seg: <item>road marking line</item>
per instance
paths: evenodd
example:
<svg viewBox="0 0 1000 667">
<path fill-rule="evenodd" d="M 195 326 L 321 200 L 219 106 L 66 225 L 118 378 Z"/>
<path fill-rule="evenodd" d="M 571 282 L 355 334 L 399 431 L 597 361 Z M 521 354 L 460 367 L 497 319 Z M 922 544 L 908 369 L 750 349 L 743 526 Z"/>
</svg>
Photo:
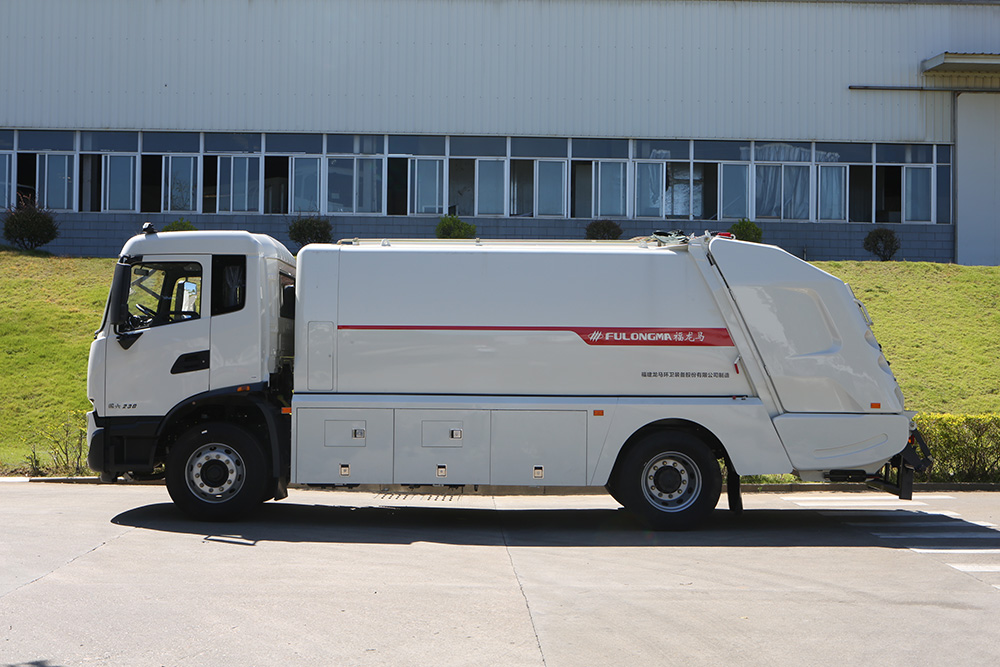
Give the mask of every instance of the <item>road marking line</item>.
<svg viewBox="0 0 1000 667">
<path fill-rule="evenodd" d="M 932 515 L 924 514 L 917 510 L 910 511 L 906 510 L 823 510 L 819 512 L 823 516 L 858 517 L 880 517 L 893 516 L 901 518 L 906 517 L 917 517 L 934 516 Z"/>
<path fill-rule="evenodd" d="M 985 555 L 1000 554 L 1000 549 L 990 548 L 911 548 L 910 550 L 916 553 L 925 554 L 956 555 Z"/>
<path fill-rule="evenodd" d="M 949 563 L 948 565 L 953 568 L 960 571 L 970 573 L 983 573 L 1000 572 L 1000 565 L 984 564 L 953 564 Z"/>
<path fill-rule="evenodd" d="M 889 494 L 877 493 L 870 494 L 866 493 L 823 494 L 819 497 L 813 493 L 806 494 L 797 494 L 781 495 L 782 499 L 791 501 L 806 500 L 852 500 L 857 501 L 866 500 L 889 501 L 900 501 L 897 497 Z M 932 500 L 941 499 L 955 499 L 951 496 L 936 495 L 928 493 L 916 493 L 912 495 L 914 499 L 928 499 Z"/>
<path fill-rule="evenodd" d="M 972 527 L 995 527 L 995 524 L 987 522 L 975 522 L 958 520 L 948 517 L 942 520 L 936 521 L 914 521 L 902 520 L 895 522 L 877 521 L 879 522 L 844 522 L 848 525 L 857 527 L 880 528 L 902 528 L 925 527 L 953 527 L 957 528 Z"/>
<path fill-rule="evenodd" d="M 856 509 L 861 508 L 884 509 L 890 508 L 903 509 L 909 509 L 918 506 L 925 506 L 925 503 L 918 501 L 898 501 L 891 503 L 878 503 L 874 502 L 862 503 L 819 502 L 814 503 L 810 502 L 795 502 L 797 506 L 808 509 Z"/>
<path fill-rule="evenodd" d="M 1000 539 L 1000 532 L 991 530 L 989 531 L 944 532 L 902 533 L 872 533 L 877 537 L 887 539 L 903 539 L 924 540 L 947 539 Z"/>
</svg>

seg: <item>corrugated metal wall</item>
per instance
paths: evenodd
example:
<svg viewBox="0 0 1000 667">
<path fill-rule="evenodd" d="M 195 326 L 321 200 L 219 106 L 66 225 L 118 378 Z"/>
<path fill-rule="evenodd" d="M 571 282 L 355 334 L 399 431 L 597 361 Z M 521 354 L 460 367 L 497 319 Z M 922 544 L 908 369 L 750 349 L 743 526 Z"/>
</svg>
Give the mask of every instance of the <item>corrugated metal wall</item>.
<svg viewBox="0 0 1000 667">
<path fill-rule="evenodd" d="M 923 86 L 919 62 L 942 52 L 1000 52 L 1000 3 L 964 4 L 628 0 L 6 0 L 0 4 L 0 87 L 0 127 L 283 131 L 913 141 L 951 141 L 952 101 L 947 93 L 850 91 L 848 85 Z"/>
</svg>

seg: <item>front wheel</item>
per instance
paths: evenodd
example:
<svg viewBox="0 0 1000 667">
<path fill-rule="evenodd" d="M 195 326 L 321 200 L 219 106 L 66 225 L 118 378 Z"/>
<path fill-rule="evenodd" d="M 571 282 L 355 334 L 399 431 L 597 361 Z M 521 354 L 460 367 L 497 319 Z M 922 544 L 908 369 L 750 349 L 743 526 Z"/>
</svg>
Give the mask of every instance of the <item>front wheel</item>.
<svg viewBox="0 0 1000 667">
<path fill-rule="evenodd" d="M 258 439 L 244 428 L 230 424 L 214 422 L 197 426 L 182 434 L 172 448 L 167 461 L 166 474 L 167 489 L 172 500 L 187 515 L 198 520 L 221 521 L 235 519 L 245 515 L 257 508 L 266 494 L 268 476 L 266 461 Z"/>
<path fill-rule="evenodd" d="M 643 437 L 627 451 L 616 472 L 613 485 L 617 498 L 628 510 L 637 515 L 654 530 L 684 530 L 692 528 L 707 519 L 717 504 L 721 493 L 722 479 L 721 470 L 712 450 L 693 434 L 683 431 L 659 431 Z"/>
</svg>

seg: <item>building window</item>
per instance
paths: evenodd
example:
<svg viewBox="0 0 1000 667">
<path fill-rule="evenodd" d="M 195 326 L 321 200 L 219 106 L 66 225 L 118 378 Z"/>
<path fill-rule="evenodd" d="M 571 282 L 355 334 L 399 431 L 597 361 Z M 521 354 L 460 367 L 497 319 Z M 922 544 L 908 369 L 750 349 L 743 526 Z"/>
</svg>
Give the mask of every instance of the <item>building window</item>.
<svg viewBox="0 0 1000 667">
<path fill-rule="evenodd" d="M 349 157 L 342 158 L 329 158 L 327 162 L 327 209 L 329 213 L 354 213 L 355 167 L 355 158 Z"/>
<path fill-rule="evenodd" d="M 505 157 L 507 153 L 507 141 L 505 137 L 454 136 L 450 138 L 450 150 L 449 154 L 453 157 L 459 156 L 464 157 Z"/>
<path fill-rule="evenodd" d="M 909 222 L 931 222 L 932 167 L 905 166 L 904 171 L 904 221 Z"/>
<path fill-rule="evenodd" d="M 511 157 L 526 157 L 547 158 L 568 157 L 567 139 L 563 138 L 537 137 L 511 137 Z"/>
<path fill-rule="evenodd" d="M 381 213 L 383 198 L 383 160 L 379 158 L 356 158 L 356 213 Z"/>
<path fill-rule="evenodd" d="M 626 162 L 607 162 L 603 161 L 598 163 L 598 216 L 626 217 L 626 193 L 627 189 Z"/>
<path fill-rule="evenodd" d="M 260 153 L 262 148 L 261 143 L 261 135 L 257 133 L 210 133 L 204 134 L 204 148 L 205 152 L 226 153 Z"/>
<path fill-rule="evenodd" d="M 721 204 L 722 218 L 742 218 L 748 216 L 748 194 L 749 186 L 747 165 L 733 164 L 722 164 Z"/>
<path fill-rule="evenodd" d="M 809 220 L 810 186 L 808 165 L 768 165 L 757 164 L 755 172 L 755 197 L 756 217 L 761 218 L 774 218 L 784 220 Z"/>
<path fill-rule="evenodd" d="M 816 143 L 815 148 L 815 161 L 818 165 L 819 174 L 818 197 L 818 220 L 825 221 L 872 222 L 873 194 L 872 144 L 848 143 Z"/>
<path fill-rule="evenodd" d="M 320 159 L 313 157 L 292 157 L 292 211 L 296 213 L 318 213 L 320 209 Z"/>
<path fill-rule="evenodd" d="M 200 152 L 201 148 L 200 134 L 193 132 L 142 132 L 142 153 L 195 153 Z"/>
<path fill-rule="evenodd" d="M 818 204 L 820 221 L 846 221 L 846 176 L 847 166 L 839 165 L 819 165 Z"/>
<path fill-rule="evenodd" d="M 694 159 L 700 161 L 711 160 L 712 162 L 695 163 L 693 177 L 693 216 L 708 220 L 741 218 L 749 216 L 749 164 L 715 161 L 750 161 L 751 147 L 749 142 L 729 141 L 694 141 Z"/>
<path fill-rule="evenodd" d="M 117 155 L 103 155 L 103 162 L 104 184 L 103 188 L 104 194 L 103 209 L 109 211 L 133 211 L 135 207 L 136 175 L 136 160 L 135 156 Z"/>
<path fill-rule="evenodd" d="M 537 210 L 539 216 L 565 216 L 565 181 L 566 161 L 538 160 L 537 165 Z"/>
<path fill-rule="evenodd" d="M 388 151 L 393 155 L 388 158 L 386 173 L 386 189 L 387 211 L 388 215 L 425 214 L 443 215 L 444 206 L 445 136 L 418 136 L 400 135 L 388 137 Z"/>
<path fill-rule="evenodd" d="M 690 163 L 668 162 L 665 166 L 667 179 L 666 183 L 664 203 L 664 214 L 667 218 L 680 219 L 689 219 L 692 208 L 692 177 L 693 173 Z"/>
<path fill-rule="evenodd" d="M 260 210 L 260 158 L 245 156 L 206 156 L 205 161 L 206 202 L 209 198 L 207 191 L 210 183 L 214 183 L 217 194 L 217 204 L 215 209 L 220 213 L 239 212 L 256 212 Z M 216 173 L 215 179 L 211 178 L 209 172 L 214 165 Z M 206 203 L 205 212 L 212 212 L 210 205 Z"/>
<path fill-rule="evenodd" d="M 38 189 L 38 200 L 44 207 L 56 210 L 72 210 L 74 206 L 73 196 L 74 184 L 74 156 L 61 154 L 45 153 L 37 155 L 37 172 L 36 181 Z"/>
<path fill-rule="evenodd" d="M 443 190 L 444 176 L 444 159 L 410 158 L 409 165 L 411 186 L 410 191 L 410 211 L 415 214 L 425 214 L 442 215 L 444 204 Z"/>
<path fill-rule="evenodd" d="M 64 130 L 20 130 L 18 134 L 18 151 L 73 151 L 75 147 L 75 132 Z"/>
<path fill-rule="evenodd" d="M 476 161 L 472 159 L 457 159 L 453 158 L 448 160 L 448 211 L 450 215 L 467 216 L 476 215 Z"/>
<path fill-rule="evenodd" d="M 197 194 L 197 156 L 183 156 L 169 155 L 163 157 L 163 211 L 194 212 L 196 208 Z"/>
<path fill-rule="evenodd" d="M 635 217 L 649 217 L 658 218 L 663 216 L 663 204 L 665 192 L 664 181 L 665 164 L 658 162 L 638 162 L 635 167 Z"/>
<path fill-rule="evenodd" d="M 264 156 L 264 165 L 263 197 L 264 199 L 263 210 L 264 214 L 288 214 L 289 186 L 289 158 L 285 156 Z"/>
<path fill-rule="evenodd" d="M 135 211 L 136 195 L 137 155 L 139 148 L 139 136 L 137 132 L 99 131 L 81 131 L 80 136 L 80 147 L 78 185 L 78 210 L 86 212 L 111 211 Z"/>
<path fill-rule="evenodd" d="M 573 160 L 571 164 L 571 217 L 578 218 L 593 218 L 593 180 L 594 162 Z"/>
<path fill-rule="evenodd" d="M 947 224 L 951 222 L 951 212 L 952 208 L 951 199 L 952 184 L 951 179 L 951 146 L 939 145 L 935 148 L 936 156 L 936 221 L 940 224 Z"/>
<path fill-rule="evenodd" d="M 504 160 L 488 159 L 478 159 L 476 163 L 476 201 L 476 215 L 489 215 L 502 216 L 504 212 L 504 201 L 505 165 Z"/>
<path fill-rule="evenodd" d="M 510 167 L 510 216 L 525 216 L 529 217 L 534 215 L 534 162 L 530 160 L 511 160 Z"/>
<path fill-rule="evenodd" d="M 319 154 L 323 152 L 323 135 L 317 134 L 273 133 L 267 133 L 265 137 L 266 153 L 314 154 Z"/>
<path fill-rule="evenodd" d="M 0 209 L 5 209 L 11 207 L 11 172 L 12 154 L 8 153 L 0 153 Z"/>
</svg>

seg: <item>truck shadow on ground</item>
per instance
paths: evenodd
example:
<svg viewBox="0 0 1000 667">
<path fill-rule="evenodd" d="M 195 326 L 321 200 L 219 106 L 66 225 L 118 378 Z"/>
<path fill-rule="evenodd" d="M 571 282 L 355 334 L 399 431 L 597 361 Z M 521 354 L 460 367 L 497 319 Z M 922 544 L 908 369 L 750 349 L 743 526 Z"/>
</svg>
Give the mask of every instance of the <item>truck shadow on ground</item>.
<svg viewBox="0 0 1000 667">
<path fill-rule="evenodd" d="M 212 523 L 188 520 L 170 503 L 143 506 L 122 513 L 112 519 L 114 524 L 170 533 L 200 535 L 207 541 L 253 546 L 260 543 L 405 544 L 424 542 L 470 546 L 554 547 L 633 546 L 716 547 L 864 547 L 907 548 L 913 543 L 881 538 L 864 528 L 808 509 L 749 510 L 740 515 L 718 508 L 708 522 L 696 531 L 658 532 L 647 530 L 637 519 L 623 509 L 488 509 L 405 507 L 349 507 L 284 503 L 266 505 L 251 519 L 238 522 Z M 970 532 L 971 540 L 931 540 L 935 547 L 969 546 L 980 542 L 1000 543 L 1000 533 L 959 519 L 948 519 L 941 528 Z M 899 509 L 898 520 L 901 529 L 927 515 Z"/>
</svg>

